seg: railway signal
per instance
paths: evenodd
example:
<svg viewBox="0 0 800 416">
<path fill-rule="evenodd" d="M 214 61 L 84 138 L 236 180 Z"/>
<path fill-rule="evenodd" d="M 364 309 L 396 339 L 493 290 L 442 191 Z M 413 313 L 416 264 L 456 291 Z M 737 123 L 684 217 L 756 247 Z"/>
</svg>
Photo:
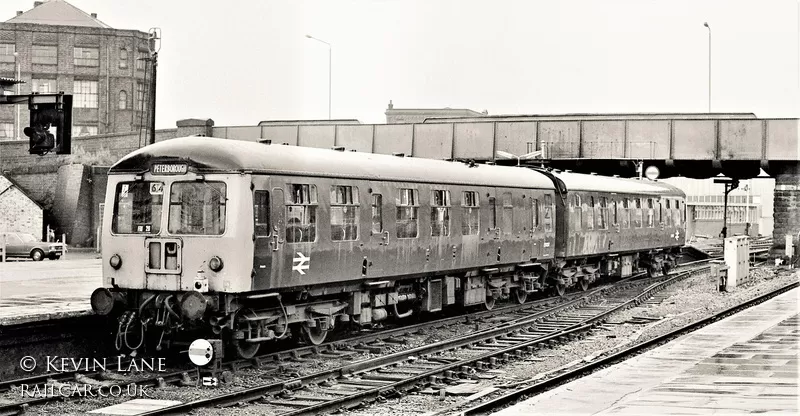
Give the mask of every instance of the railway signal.
<svg viewBox="0 0 800 416">
<path fill-rule="evenodd" d="M 44 94 L 14 95 L 8 94 L 10 87 L 23 81 L 14 79 L 0 78 L 0 86 L 5 94 L 0 96 L 0 105 L 5 104 L 21 105 L 27 103 L 30 111 L 30 125 L 24 128 L 23 132 L 29 139 L 29 154 L 44 155 L 53 151 L 57 154 L 71 154 L 72 101 L 73 97 L 62 92 L 57 94 Z"/>
</svg>

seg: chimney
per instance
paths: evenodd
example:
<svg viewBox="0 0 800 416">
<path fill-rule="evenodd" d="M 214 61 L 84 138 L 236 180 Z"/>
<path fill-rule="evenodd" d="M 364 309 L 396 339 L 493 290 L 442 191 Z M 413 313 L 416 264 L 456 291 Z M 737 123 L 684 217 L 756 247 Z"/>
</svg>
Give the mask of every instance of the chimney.
<svg viewBox="0 0 800 416">
<path fill-rule="evenodd" d="M 18 16 L 24 13 L 22 12 L 24 11 L 17 11 L 16 15 Z"/>
<path fill-rule="evenodd" d="M 390 100 L 388 105 L 388 109 L 390 110 L 393 109 L 393 105 L 392 100 Z"/>
<path fill-rule="evenodd" d="M 34 4 L 34 8 L 39 6 L 43 4 L 43 1 L 35 1 Z"/>
<path fill-rule="evenodd" d="M 97 13 L 91 13 L 91 17 L 96 19 L 97 17 Z"/>
</svg>

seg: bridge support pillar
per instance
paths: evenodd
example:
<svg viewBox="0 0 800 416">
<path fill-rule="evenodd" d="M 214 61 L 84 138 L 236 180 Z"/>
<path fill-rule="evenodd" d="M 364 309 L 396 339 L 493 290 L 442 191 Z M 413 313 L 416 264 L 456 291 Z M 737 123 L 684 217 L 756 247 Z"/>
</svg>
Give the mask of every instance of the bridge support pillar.
<svg viewBox="0 0 800 416">
<path fill-rule="evenodd" d="M 792 235 L 795 248 L 800 240 L 800 163 L 794 162 L 786 162 L 772 172 L 776 180 L 774 195 L 774 223 L 772 256 L 781 257 L 785 255 L 785 235 Z"/>
</svg>

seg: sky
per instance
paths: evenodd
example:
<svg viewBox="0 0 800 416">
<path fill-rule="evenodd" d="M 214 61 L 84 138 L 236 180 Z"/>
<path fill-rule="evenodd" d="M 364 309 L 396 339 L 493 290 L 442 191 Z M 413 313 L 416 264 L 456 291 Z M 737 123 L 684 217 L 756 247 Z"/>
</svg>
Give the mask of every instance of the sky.
<svg viewBox="0 0 800 416">
<path fill-rule="evenodd" d="M 217 126 L 254 125 L 263 120 L 328 119 L 328 46 L 305 37 L 306 33 L 331 43 L 332 115 L 334 119 L 357 119 L 364 123 L 384 123 L 386 106 L 391 99 L 396 108 L 467 108 L 492 114 L 628 113 L 647 112 L 707 112 L 709 107 L 709 30 L 702 24 L 707 21 L 711 28 L 711 112 L 752 112 L 761 118 L 800 117 L 800 3 L 796 0 L 689 0 L 581 1 L 577 0 L 515 1 L 376 0 L 372 1 L 170 0 L 67 0 L 114 28 L 146 31 L 157 26 L 162 33 L 158 72 L 157 128 L 174 128 L 176 120 L 189 117 L 212 118 Z M 33 0 L 3 0 L 0 8 L 6 20 L 33 7 Z"/>
</svg>

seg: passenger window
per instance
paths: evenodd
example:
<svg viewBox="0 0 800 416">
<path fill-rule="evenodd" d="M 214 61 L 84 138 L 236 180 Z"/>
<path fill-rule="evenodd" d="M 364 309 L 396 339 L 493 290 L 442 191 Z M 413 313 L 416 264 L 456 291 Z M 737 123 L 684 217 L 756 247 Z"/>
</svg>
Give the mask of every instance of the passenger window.
<svg viewBox="0 0 800 416">
<path fill-rule="evenodd" d="M 372 215 L 372 223 L 371 232 L 374 234 L 380 234 L 383 232 L 382 217 L 382 194 L 373 194 L 372 197 L 371 211 Z"/>
<path fill-rule="evenodd" d="M 473 191 L 464 191 L 462 194 L 462 207 L 463 211 L 462 220 L 462 235 L 475 235 L 479 234 L 480 224 L 480 217 L 478 193 Z"/>
<path fill-rule="evenodd" d="M 607 211 L 607 197 L 600 197 L 600 205 L 598 221 L 598 229 L 607 229 L 606 213 Z"/>
<path fill-rule="evenodd" d="M 625 198 L 622 202 L 622 228 L 627 229 L 631 227 L 630 198 Z"/>
<path fill-rule="evenodd" d="M 538 199 L 531 198 L 532 202 L 532 219 L 533 227 L 537 227 L 540 225 L 539 212 L 539 203 Z"/>
<path fill-rule="evenodd" d="M 594 209 L 595 205 L 593 196 L 591 196 L 589 200 L 589 203 L 586 212 L 586 228 L 590 230 L 594 229 Z"/>
<path fill-rule="evenodd" d="M 583 209 L 581 200 L 580 195 L 575 195 L 574 201 L 575 207 L 574 212 L 575 210 L 575 229 L 578 230 L 582 229 L 584 227 L 583 220 Z"/>
<path fill-rule="evenodd" d="M 287 206 L 287 217 L 286 240 L 289 243 L 312 242 L 316 241 L 316 223 L 317 193 L 315 185 L 301 184 L 291 184 L 290 202 Z"/>
<path fill-rule="evenodd" d="M 504 234 L 513 234 L 513 202 L 511 193 L 503 193 L 502 197 L 503 199 L 503 219 L 502 230 Z"/>
<path fill-rule="evenodd" d="M 497 216 L 496 197 L 489 197 L 490 213 L 490 226 L 488 231 L 494 231 L 498 228 L 497 225 Z"/>
<path fill-rule="evenodd" d="M 612 201 L 612 207 L 613 211 L 612 213 L 613 223 L 616 227 L 619 224 L 618 219 L 618 203 L 615 199 L 613 200 Z"/>
<path fill-rule="evenodd" d="M 553 204 L 551 195 L 547 194 L 544 198 L 544 226 L 545 232 L 552 232 L 553 227 L 552 220 L 552 216 Z"/>
<path fill-rule="evenodd" d="M 450 209 L 450 192 L 446 190 L 433 190 L 431 196 L 431 236 L 449 236 L 450 232 L 450 217 L 449 213 Z"/>
<path fill-rule="evenodd" d="M 647 202 L 647 227 L 649 228 L 653 228 L 654 226 L 654 208 L 653 199 L 648 197 Z"/>
<path fill-rule="evenodd" d="M 270 204 L 268 191 L 262 190 L 256 190 L 253 195 L 254 199 L 254 216 L 255 232 L 256 236 L 269 236 L 271 231 L 270 226 Z"/>
<path fill-rule="evenodd" d="M 418 192 L 416 189 L 400 188 L 396 200 L 396 229 L 397 238 L 416 238 L 418 235 L 418 211 L 419 207 L 418 196 Z"/>
<path fill-rule="evenodd" d="M 359 207 L 358 188 L 350 186 L 337 186 L 331 186 L 330 199 L 331 206 L 330 211 L 331 241 L 353 241 L 358 239 Z"/>
<path fill-rule="evenodd" d="M 633 224 L 635 228 L 642 228 L 643 222 L 643 215 L 641 201 L 639 197 L 634 199 L 635 208 L 635 212 L 634 217 Z"/>
</svg>

